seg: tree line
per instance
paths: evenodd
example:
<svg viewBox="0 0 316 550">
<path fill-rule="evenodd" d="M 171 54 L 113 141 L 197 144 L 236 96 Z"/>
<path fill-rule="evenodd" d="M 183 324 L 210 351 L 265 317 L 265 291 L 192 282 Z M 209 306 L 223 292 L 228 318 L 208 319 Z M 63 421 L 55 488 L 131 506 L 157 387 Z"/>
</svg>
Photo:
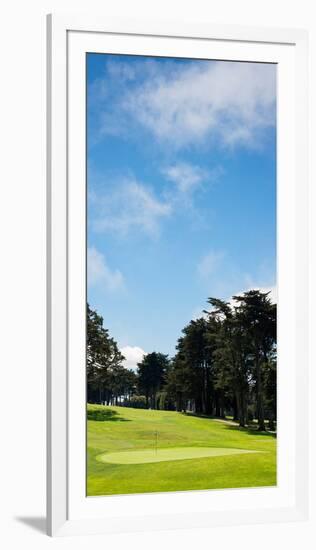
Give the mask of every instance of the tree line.
<svg viewBox="0 0 316 550">
<path fill-rule="evenodd" d="M 266 420 L 270 429 L 274 429 L 276 420 L 276 319 L 277 311 L 268 294 L 255 289 L 232 298 L 230 302 L 214 298 L 207 299 L 209 307 L 202 316 L 185 326 L 177 343 L 175 356 L 171 358 L 159 352 L 148 353 L 137 366 L 137 373 L 123 366 L 124 358 L 115 341 L 103 325 L 103 318 L 87 305 L 87 402 L 196 413 L 194 414 L 224 418 L 231 416 L 243 427 L 255 420 L 259 430 L 266 430 Z"/>
</svg>

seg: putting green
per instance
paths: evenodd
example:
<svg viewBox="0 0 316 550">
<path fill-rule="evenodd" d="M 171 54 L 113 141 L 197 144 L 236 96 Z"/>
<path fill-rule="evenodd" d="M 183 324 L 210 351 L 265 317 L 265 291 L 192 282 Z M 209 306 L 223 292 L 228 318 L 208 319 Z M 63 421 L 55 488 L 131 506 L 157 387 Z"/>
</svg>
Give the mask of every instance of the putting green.
<svg viewBox="0 0 316 550">
<path fill-rule="evenodd" d="M 213 457 L 218 456 L 222 456 L 261 452 L 257 451 L 232 448 L 208 447 L 179 447 L 175 448 L 164 448 L 155 450 L 154 448 L 148 449 L 118 452 L 106 453 L 97 456 L 96 459 L 100 462 L 116 464 L 139 464 L 191 459 Z"/>
</svg>

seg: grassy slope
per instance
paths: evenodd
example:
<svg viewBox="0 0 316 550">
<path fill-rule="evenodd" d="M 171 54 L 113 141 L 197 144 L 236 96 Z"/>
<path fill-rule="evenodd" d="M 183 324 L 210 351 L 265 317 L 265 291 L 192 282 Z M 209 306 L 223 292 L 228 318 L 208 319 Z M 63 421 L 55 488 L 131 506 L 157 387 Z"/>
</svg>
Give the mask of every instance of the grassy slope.
<svg viewBox="0 0 316 550">
<path fill-rule="evenodd" d="M 185 415 L 175 412 L 146 410 L 116 407 L 105 407 L 88 404 L 88 468 L 87 491 L 88 495 L 124 494 L 129 493 L 241 487 L 270 486 L 276 484 L 276 440 L 274 436 L 240 429 L 232 425 L 214 420 Z M 95 457 L 101 453 L 137 449 L 144 449 L 152 447 L 154 443 L 154 433 L 157 429 L 159 433 L 159 448 L 191 446 L 222 447 L 266 451 L 265 453 L 223 456 L 155 463 L 130 465 L 109 464 L 97 461 Z M 95 421 L 90 418 L 100 418 Z"/>
</svg>

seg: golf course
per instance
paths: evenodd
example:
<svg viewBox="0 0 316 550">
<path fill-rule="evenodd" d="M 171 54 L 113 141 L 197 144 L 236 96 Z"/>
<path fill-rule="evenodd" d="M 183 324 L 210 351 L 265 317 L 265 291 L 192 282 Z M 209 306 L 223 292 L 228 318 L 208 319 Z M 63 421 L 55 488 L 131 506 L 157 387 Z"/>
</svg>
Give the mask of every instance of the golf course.
<svg viewBox="0 0 316 550">
<path fill-rule="evenodd" d="M 278 378 L 278 322 L 276 169 L 277 103 L 276 68 L 275 64 L 137 55 L 104 54 L 89 52 L 86 61 L 87 74 L 86 275 L 86 341 L 85 349 L 87 424 L 86 451 L 86 495 L 93 496 L 239 488 L 269 487 L 277 485 Z"/>
<path fill-rule="evenodd" d="M 269 486 L 276 485 L 276 438 L 274 433 L 258 431 L 255 427 L 242 428 L 235 422 L 173 411 L 140 409 L 125 407 L 94 405 L 88 404 L 87 409 L 87 496 L 174 491 Z"/>
</svg>

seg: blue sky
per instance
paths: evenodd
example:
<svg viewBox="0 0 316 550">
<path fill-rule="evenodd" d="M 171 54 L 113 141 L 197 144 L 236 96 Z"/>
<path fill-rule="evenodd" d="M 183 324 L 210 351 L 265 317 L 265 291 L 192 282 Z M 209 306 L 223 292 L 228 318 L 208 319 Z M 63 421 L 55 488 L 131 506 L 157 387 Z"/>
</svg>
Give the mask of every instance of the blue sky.
<svg viewBox="0 0 316 550">
<path fill-rule="evenodd" d="M 274 65 L 264 64 L 97 54 L 89 54 L 87 59 L 88 181 L 88 301 L 104 318 L 104 323 L 126 356 L 126 366 L 133 368 L 143 355 L 154 350 L 173 355 L 182 329 L 190 320 L 200 315 L 210 295 L 228 300 L 231 295 L 252 288 L 271 289 L 275 298 L 276 214 L 275 135 L 276 69 Z"/>
</svg>

